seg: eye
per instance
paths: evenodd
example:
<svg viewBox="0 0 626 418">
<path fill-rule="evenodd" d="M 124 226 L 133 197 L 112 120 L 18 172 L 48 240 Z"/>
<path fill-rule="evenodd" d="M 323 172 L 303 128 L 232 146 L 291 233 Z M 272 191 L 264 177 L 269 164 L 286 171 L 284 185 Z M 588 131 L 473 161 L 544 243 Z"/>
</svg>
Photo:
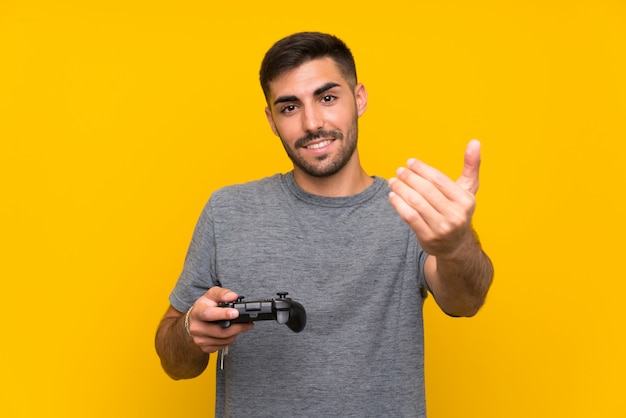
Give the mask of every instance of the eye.
<svg viewBox="0 0 626 418">
<path fill-rule="evenodd" d="M 296 110 L 296 106 L 292 104 L 284 106 L 280 109 L 280 113 L 290 113 Z"/>
<path fill-rule="evenodd" d="M 334 101 L 337 97 L 333 95 L 328 94 L 323 96 L 322 95 L 321 102 L 326 103 L 330 103 Z"/>
</svg>

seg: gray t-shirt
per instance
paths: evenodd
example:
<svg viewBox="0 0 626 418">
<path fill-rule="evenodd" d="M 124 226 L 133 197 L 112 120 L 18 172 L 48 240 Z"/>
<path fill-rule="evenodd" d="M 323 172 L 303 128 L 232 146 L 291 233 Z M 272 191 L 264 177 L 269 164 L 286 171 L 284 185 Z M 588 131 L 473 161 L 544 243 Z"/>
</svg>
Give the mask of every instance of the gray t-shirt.
<svg viewBox="0 0 626 418">
<path fill-rule="evenodd" d="M 279 291 L 289 292 L 289 297 L 301 303 L 307 312 L 307 325 L 301 333 L 295 333 L 286 326 L 272 321 L 257 322 L 254 330 L 239 335 L 224 360 L 224 370 L 217 370 L 216 417 L 383 417 L 425 417 L 425 403 L 423 363 L 423 326 L 422 309 L 426 286 L 423 271 L 426 256 L 412 232 L 389 204 L 387 181 L 377 177 L 369 188 L 355 196 L 335 198 L 321 197 L 307 193 L 296 185 L 292 172 L 241 185 L 227 187 L 214 193 L 200 216 L 187 255 L 183 271 L 169 299 L 176 309 L 183 312 L 210 287 L 218 285 L 232 290 L 250 300 L 274 298 Z"/>
</svg>

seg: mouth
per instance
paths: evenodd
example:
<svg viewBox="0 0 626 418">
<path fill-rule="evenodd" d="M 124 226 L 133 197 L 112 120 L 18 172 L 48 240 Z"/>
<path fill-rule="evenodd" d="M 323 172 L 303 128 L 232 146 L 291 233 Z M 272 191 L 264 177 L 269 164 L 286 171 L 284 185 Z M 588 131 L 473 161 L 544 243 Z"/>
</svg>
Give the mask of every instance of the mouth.
<svg viewBox="0 0 626 418">
<path fill-rule="evenodd" d="M 315 150 L 323 148 L 331 144 L 334 140 L 335 139 L 327 139 L 319 142 L 311 143 L 304 146 L 304 148 L 311 150 Z"/>
<path fill-rule="evenodd" d="M 302 148 L 311 151 L 318 151 L 330 146 L 337 139 L 342 140 L 343 136 L 341 132 L 336 130 L 322 130 L 315 133 L 309 133 L 298 139 L 294 144 L 294 148 Z"/>
</svg>

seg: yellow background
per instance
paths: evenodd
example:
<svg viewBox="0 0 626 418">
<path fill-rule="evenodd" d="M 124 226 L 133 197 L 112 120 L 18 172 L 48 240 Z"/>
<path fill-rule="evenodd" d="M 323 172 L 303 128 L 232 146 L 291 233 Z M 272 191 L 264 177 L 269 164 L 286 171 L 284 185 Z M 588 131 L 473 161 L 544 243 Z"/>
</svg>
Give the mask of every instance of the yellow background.
<svg viewBox="0 0 626 418">
<path fill-rule="evenodd" d="M 624 320 L 624 195 L 626 150 L 626 3 L 622 1 L 487 1 L 283 2 L 137 1 L 0 1 L 0 130 L 2 323 L 0 417 L 156 417 L 212 415 L 212 373 L 191 381 L 173 382 L 162 372 L 153 348 L 154 332 L 180 269 L 197 216 L 210 193 L 218 187 L 288 170 L 291 166 L 266 123 L 257 73 L 262 54 L 278 38 L 301 29 L 329 31 L 343 38 L 354 51 L 361 79 L 369 89 L 370 107 L 361 120 L 361 156 L 368 171 L 387 178 L 410 157 L 421 158 L 455 178 L 460 173 L 464 146 L 473 137 L 483 142 L 483 164 L 475 223 L 496 267 L 496 279 L 485 308 L 473 319 L 448 319 L 429 298 L 426 308 L 426 374 L 429 417 L 626 417 Z"/>
</svg>

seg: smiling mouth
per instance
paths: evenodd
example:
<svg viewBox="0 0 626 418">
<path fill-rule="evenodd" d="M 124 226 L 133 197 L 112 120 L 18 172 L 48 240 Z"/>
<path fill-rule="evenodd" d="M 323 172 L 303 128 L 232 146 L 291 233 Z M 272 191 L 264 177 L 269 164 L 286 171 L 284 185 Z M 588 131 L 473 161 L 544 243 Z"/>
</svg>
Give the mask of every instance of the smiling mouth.
<svg viewBox="0 0 626 418">
<path fill-rule="evenodd" d="M 323 141 L 305 146 L 304 148 L 309 149 L 319 149 L 327 146 L 332 143 L 333 140 L 329 139 Z"/>
<path fill-rule="evenodd" d="M 339 140 L 343 139 L 343 135 L 340 131 L 336 130 L 321 130 L 314 133 L 310 132 L 300 138 L 295 142 L 294 147 L 295 149 L 299 148 L 303 148 L 311 150 L 319 149 L 325 147 L 329 145 L 335 140 L 339 139 Z"/>
</svg>

